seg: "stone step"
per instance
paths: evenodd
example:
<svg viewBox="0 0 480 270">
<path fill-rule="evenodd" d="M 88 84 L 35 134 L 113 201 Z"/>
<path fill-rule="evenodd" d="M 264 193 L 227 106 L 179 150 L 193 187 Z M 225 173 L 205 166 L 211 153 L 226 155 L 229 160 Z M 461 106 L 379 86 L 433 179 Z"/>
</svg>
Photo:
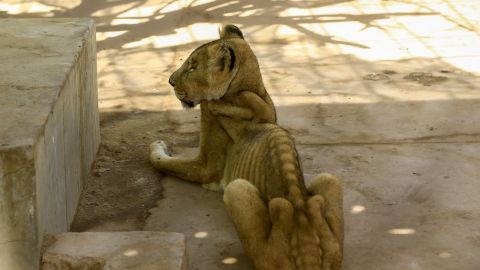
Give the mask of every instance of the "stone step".
<svg viewBox="0 0 480 270">
<path fill-rule="evenodd" d="M 144 231 L 132 231 L 128 232 L 97 232 L 65 233 L 54 236 L 50 244 L 46 249 L 42 257 L 42 270 L 99 270 L 103 269 L 116 270 L 132 269 L 141 270 L 186 270 L 187 266 L 185 236 L 181 233 Z"/>
<path fill-rule="evenodd" d="M 41 240 L 44 234 L 55 234 L 68 231 L 74 216 L 85 178 L 88 174 L 100 142 L 96 73 L 95 25 L 92 19 L 56 19 L 0 19 L 0 269 L 11 270 L 38 269 Z"/>
</svg>

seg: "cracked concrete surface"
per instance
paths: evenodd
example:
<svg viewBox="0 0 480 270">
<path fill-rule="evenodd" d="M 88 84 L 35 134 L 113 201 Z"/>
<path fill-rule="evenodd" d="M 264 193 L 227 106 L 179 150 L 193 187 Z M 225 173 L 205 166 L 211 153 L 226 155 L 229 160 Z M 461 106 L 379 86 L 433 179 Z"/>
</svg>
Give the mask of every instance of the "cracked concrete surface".
<svg viewBox="0 0 480 270">
<path fill-rule="evenodd" d="M 129 269 L 150 270 L 162 269 L 177 270 L 187 270 L 185 254 L 185 238 L 183 234 L 177 233 L 133 231 L 129 232 L 99 232 L 77 233 L 65 233 L 54 236 L 49 247 L 44 253 L 42 260 L 42 270 L 55 270 L 59 269 L 66 270 L 91 270 L 112 269 L 125 270 Z"/>
<path fill-rule="evenodd" d="M 480 261 L 477 255 L 480 251 L 480 200 L 477 194 L 479 189 L 480 95 L 480 35 L 479 4 L 476 0 L 360 1 L 327 0 L 323 1 L 183 1 L 141 0 L 128 2 L 46 0 L 38 2 L 9 0 L 0 4 L 0 17 L 40 16 L 92 16 L 97 23 L 99 100 L 102 114 L 102 131 L 104 145 L 117 145 L 118 155 L 127 155 L 135 144 L 139 150 L 128 158 L 147 162 L 147 144 L 160 138 L 171 144 L 175 154 L 193 154 L 198 140 L 198 110 L 183 111 L 167 82 L 168 77 L 197 45 L 217 37 L 218 23 L 229 22 L 239 24 L 258 57 L 266 86 L 278 109 L 279 122 L 295 136 L 306 175 L 327 171 L 337 175 L 344 181 L 346 228 L 344 270 L 383 269 L 477 269 Z M 140 197 L 129 213 L 148 213 L 107 221 L 103 218 L 81 230 L 125 230 L 144 229 L 184 232 L 187 237 L 190 269 L 252 269 L 249 261 L 243 254 L 222 204 L 220 194 L 204 191 L 200 187 L 163 176 L 164 193 L 151 210 L 153 193 Z M 103 178 L 122 164 L 114 161 L 111 166 L 89 185 L 103 195 L 85 197 L 79 209 L 89 204 L 115 213 L 117 204 L 138 178 L 145 177 L 152 188 L 155 177 L 146 164 L 130 167 L 129 171 L 137 169 L 137 175 L 122 179 L 122 185 L 114 186 L 114 181 Z M 93 210 L 91 220 L 104 215 Z M 95 198 L 108 198 L 96 206 Z"/>
</svg>

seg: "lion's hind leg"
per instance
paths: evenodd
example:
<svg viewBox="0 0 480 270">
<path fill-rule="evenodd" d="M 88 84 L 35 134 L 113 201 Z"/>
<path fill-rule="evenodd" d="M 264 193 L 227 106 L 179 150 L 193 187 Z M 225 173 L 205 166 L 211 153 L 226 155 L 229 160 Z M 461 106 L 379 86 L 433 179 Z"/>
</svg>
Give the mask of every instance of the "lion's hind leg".
<svg viewBox="0 0 480 270">
<path fill-rule="evenodd" d="M 260 197 L 260 195 L 257 188 L 247 181 L 242 179 L 237 179 L 230 183 L 225 189 L 223 198 L 229 213 L 234 222 L 239 237 L 247 252 L 253 252 L 260 249 L 263 244 L 266 240 L 270 229 L 270 222 L 267 207 Z"/>
<path fill-rule="evenodd" d="M 257 269 L 262 270 L 279 270 L 294 269 L 289 251 L 289 238 L 293 225 L 293 207 L 286 199 L 280 198 L 274 198 L 268 204 L 261 199 L 258 189 L 248 181 L 241 179 L 237 179 L 225 187 L 224 200 L 228 211 L 235 225 L 238 235 L 247 254 L 253 261 Z"/>
<path fill-rule="evenodd" d="M 329 174 L 324 173 L 315 177 L 307 189 L 311 195 L 309 202 L 309 210 L 319 235 L 322 249 L 324 253 L 323 260 L 323 269 L 340 269 L 343 253 L 343 240 L 344 236 L 343 229 L 343 196 L 341 183 L 339 179 Z"/>
<path fill-rule="evenodd" d="M 343 242 L 343 195 L 341 183 L 339 179 L 332 175 L 327 173 L 323 173 L 316 176 L 313 180 L 308 187 L 308 191 L 309 191 L 311 195 L 319 195 L 323 197 L 324 201 L 324 214 L 327 221 L 340 241 Z"/>
</svg>

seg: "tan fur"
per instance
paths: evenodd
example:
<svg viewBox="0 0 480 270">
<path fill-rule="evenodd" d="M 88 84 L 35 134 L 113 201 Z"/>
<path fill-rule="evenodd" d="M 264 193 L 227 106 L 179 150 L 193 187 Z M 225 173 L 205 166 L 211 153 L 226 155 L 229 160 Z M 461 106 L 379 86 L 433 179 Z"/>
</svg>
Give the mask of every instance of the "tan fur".
<svg viewBox="0 0 480 270">
<path fill-rule="evenodd" d="M 293 139 L 288 132 L 277 125 L 274 106 L 263 84 L 257 60 L 239 29 L 229 24 L 220 30 L 221 38 L 198 48 L 170 78 L 176 94 L 186 107 L 201 106 L 200 154 L 192 159 L 179 159 L 168 156 L 165 143 L 159 141 L 152 143 L 150 159 L 156 168 L 171 175 L 190 181 L 206 184 L 208 188 L 225 189 L 224 200 L 246 252 L 259 270 L 293 269 L 340 269 L 342 257 L 343 237 L 342 191 L 339 180 L 329 174 L 322 174 L 316 177 L 307 189 L 305 185 Z"/>
</svg>

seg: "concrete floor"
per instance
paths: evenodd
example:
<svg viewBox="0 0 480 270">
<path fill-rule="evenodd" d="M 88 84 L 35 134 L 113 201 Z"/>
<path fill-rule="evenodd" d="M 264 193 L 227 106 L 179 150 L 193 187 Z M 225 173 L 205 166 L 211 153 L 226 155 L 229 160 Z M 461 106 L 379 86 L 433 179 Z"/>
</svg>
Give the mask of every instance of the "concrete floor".
<svg viewBox="0 0 480 270">
<path fill-rule="evenodd" d="M 480 264 L 480 198 L 477 194 L 480 189 L 480 33 L 480 4 L 477 0 L 361 1 L 174 1 L 148 0 L 126 1 L 65 1 L 45 0 L 37 2 L 9 0 L 0 3 L 0 17 L 93 16 L 97 22 L 99 95 L 104 145 L 117 147 L 115 161 L 100 164 L 101 173 L 91 181 L 79 211 L 99 222 L 83 226 L 80 230 L 122 230 L 139 229 L 183 232 L 187 235 L 190 269 L 252 269 L 239 244 L 221 201 L 221 195 L 203 190 L 197 186 L 167 177 L 162 177 L 163 195 L 140 196 L 134 206 L 121 208 L 125 216 L 115 214 L 115 220 L 97 219 L 105 208 L 114 213 L 124 194 L 136 183 L 136 192 L 141 193 L 138 180 L 143 178 L 151 185 L 157 185 L 146 162 L 148 142 L 161 138 L 174 145 L 174 153 L 193 153 L 198 139 L 198 110 L 183 111 L 167 83 L 167 78 L 197 45 L 217 37 L 218 23 L 231 22 L 240 25 L 259 59 L 266 86 L 278 109 L 279 122 L 295 136 L 306 175 L 311 175 L 325 171 L 338 175 L 344 182 L 346 228 L 344 270 L 387 269 L 477 269 Z M 141 162 L 134 176 L 128 175 L 116 186 L 109 174 L 121 165 L 130 149 L 138 149 L 131 158 Z M 103 198 L 103 202 L 95 205 L 96 198 Z"/>
</svg>

